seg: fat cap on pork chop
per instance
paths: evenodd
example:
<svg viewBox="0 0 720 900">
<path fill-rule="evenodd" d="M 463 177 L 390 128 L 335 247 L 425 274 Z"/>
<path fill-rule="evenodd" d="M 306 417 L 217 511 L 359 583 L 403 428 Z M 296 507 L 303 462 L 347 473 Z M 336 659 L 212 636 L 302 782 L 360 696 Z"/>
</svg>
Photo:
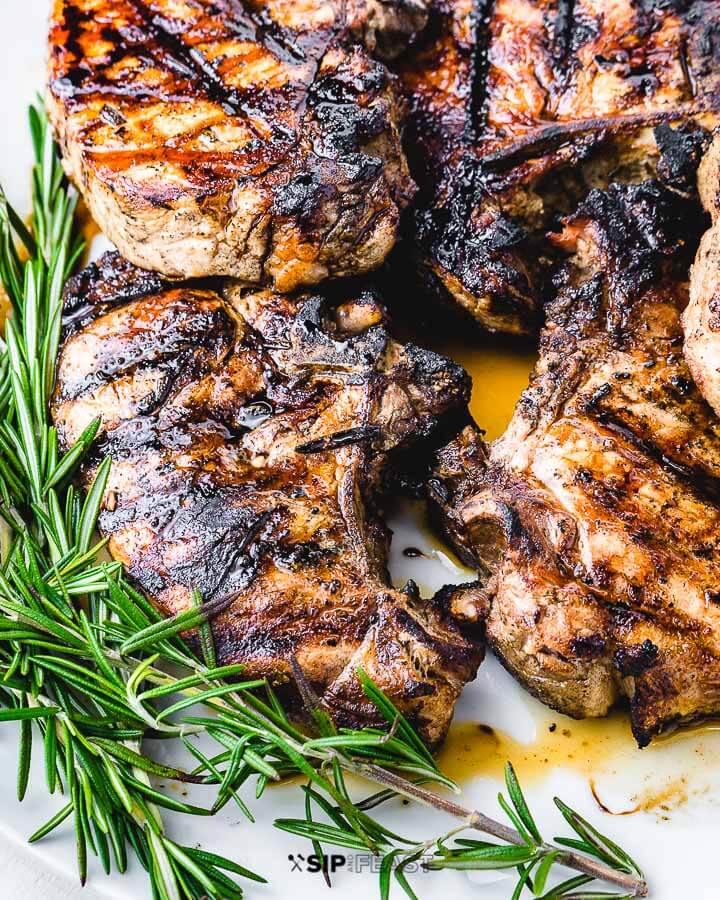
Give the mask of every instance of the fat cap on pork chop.
<svg viewBox="0 0 720 900">
<path fill-rule="evenodd" d="M 453 625 L 441 597 L 422 601 L 412 585 L 403 592 L 391 587 L 386 566 L 388 537 L 379 506 L 383 475 L 398 455 L 427 438 L 445 416 L 467 403 L 468 379 L 462 369 L 445 358 L 390 338 L 383 308 L 372 294 L 340 286 L 334 293 L 292 295 L 231 289 L 224 298 L 208 283 L 172 285 L 110 253 L 69 282 L 65 300 L 65 340 L 59 360 L 52 412 L 63 446 L 69 446 L 95 417 L 101 417 L 101 429 L 82 476 L 87 487 L 102 455 L 113 459 L 98 525 L 114 557 L 123 562 L 131 579 L 167 615 L 189 608 L 193 588 L 220 610 L 211 622 L 218 660 L 245 663 L 248 672 L 281 683 L 291 678 L 293 656 L 339 722 L 352 725 L 370 721 L 372 712 L 354 675 L 360 665 L 412 719 L 430 745 L 443 738 L 461 687 L 474 676 L 482 657 L 482 643 Z"/>
<path fill-rule="evenodd" d="M 303 0 L 297 3 L 261 0 L 54 0 L 50 26 L 48 111 L 59 141 L 65 170 L 80 189 L 98 225 L 129 261 L 172 277 L 230 276 L 250 285 L 270 284 L 284 292 L 331 277 L 359 274 L 377 267 L 394 244 L 400 212 L 414 193 L 398 138 L 399 110 L 391 77 L 383 65 L 370 57 L 359 41 L 390 52 L 425 22 L 423 0 Z"/>
<path fill-rule="evenodd" d="M 484 575 L 480 616 L 486 607 L 488 641 L 508 669 L 536 695 L 556 709 L 575 717 L 605 715 L 620 695 L 629 697 L 633 730 L 641 746 L 667 727 L 720 711 L 720 422 L 698 392 L 682 355 L 681 315 L 688 298 L 687 271 L 704 223 L 697 200 L 657 181 L 593 191 L 552 239 L 570 257 L 555 277 L 556 297 L 549 306 L 536 369 L 505 434 L 488 447 L 473 426 L 440 452 L 433 490 L 456 548 Z M 455 612 L 476 619 L 477 589 L 469 604 L 456 597 Z"/>
</svg>

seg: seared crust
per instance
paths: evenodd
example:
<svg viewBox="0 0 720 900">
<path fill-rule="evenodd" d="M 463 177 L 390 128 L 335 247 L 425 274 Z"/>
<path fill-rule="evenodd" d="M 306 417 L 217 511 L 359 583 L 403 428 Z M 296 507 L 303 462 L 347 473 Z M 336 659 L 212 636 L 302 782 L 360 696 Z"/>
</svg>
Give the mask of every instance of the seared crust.
<svg viewBox="0 0 720 900">
<path fill-rule="evenodd" d="M 66 170 L 82 192 L 98 224 L 129 261 L 172 277 L 227 275 L 254 285 L 269 283 L 284 292 L 331 277 L 362 273 L 379 265 L 395 241 L 400 211 L 414 191 L 399 144 L 397 100 L 387 70 L 354 42 L 359 34 L 391 51 L 402 35 L 424 22 L 423 2 L 358 0 L 349 5 L 323 0 L 289 4 L 271 0 L 55 0 L 50 27 L 48 111 L 59 140 Z"/>
<path fill-rule="evenodd" d="M 412 589 L 404 593 L 390 587 L 386 570 L 387 533 L 377 507 L 380 480 L 391 456 L 431 434 L 441 416 L 467 402 L 468 380 L 462 368 L 433 353 L 397 343 L 388 335 L 382 306 L 367 292 L 286 297 L 269 291 L 247 293 L 234 287 L 223 297 L 208 285 L 170 285 L 110 254 L 72 281 L 66 292 L 65 342 L 59 360 L 53 414 L 63 446 L 69 446 L 97 415 L 103 421 L 94 453 L 82 471 L 87 486 L 102 454 L 113 459 L 99 525 L 113 556 L 124 563 L 131 578 L 168 615 L 189 607 L 193 587 L 222 608 L 211 624 L 220 661 L 246 663 L 249 672 L 281 682 L 290 679 L 293 655 L 340 722 L 363 722 L 371 715 L 354 674 L 361 665 L 414 720 L 430 744 L 444 736 L 458 694 L 482 659 L 482 645 L 459 632 L 440 601 L 422 601 Z"/>
<path fill-rule="evenodd" d="M 520 333 L 534 332 L 541 324 L 547 269 L 557 256 L 543 234 L 559 216 L 570 212 L 590 190 L 617 181 L 637 181 L 654 175 L 658 155 L 651 128 L 660 123 L 696 120 L 708 127 L 718 123 L 720 66 L 720 5 L 706 0 L 659 3 L 631 0 L 434 0 L 426 32 L 396 68 L 410 109 L 405 144 L 413 176 L 421 187 L 409 239 L 430 287 L 460 304 L 487 330 Z"/>
<path fill-rule="evenodd" d="M 554 240 L 571 258 L 556 277 L 557 296 L 548 309 L 548 323 L 541 336 L 540 361 L 505 435 L 488 448 L 472 427 L 440 454 L 435 490 L 448 529 L 461 553 L 481 570 L 490 610 L 487 621 L 489 641 L 507 667 L 543 701 L 576 717 L 604 715 L 621 694 L 630 699 L 633 729 L 640 745 L 674 723 L 720 712 L 720 423 L 703 400 L 682 357 L 680 316 L 687 302 L 687 270 L 703 224 L 696 201 L 655 181 L 592 192 Z"/>
</svg>

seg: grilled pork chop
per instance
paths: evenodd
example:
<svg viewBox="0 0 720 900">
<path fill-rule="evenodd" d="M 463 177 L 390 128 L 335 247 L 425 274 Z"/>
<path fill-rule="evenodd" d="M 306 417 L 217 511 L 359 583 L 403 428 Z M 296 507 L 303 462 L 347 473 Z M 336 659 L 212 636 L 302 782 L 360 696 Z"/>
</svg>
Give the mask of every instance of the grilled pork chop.
<svg viewBox="0 0 720 900">
<path fill-rule="evenodd" d="M 357 40 L 389 51 L 424 21 L 423 0 L 304 0 L 298 3 L 258 0 L 55 0 L 51 21 L 48 107 L 68 174 L 80 188 L 98 225 L 130 261 L 173 277 L 228 275 L 252 285 L 270 283 L 283 292 L 332 277 L 368 272 L 382 261 L 395 241 L 399 215 L 414 191 L 399 144 L 397 100 L 385 67 L 368 56 Z"/>
<path fill-rule="evenodd" d="M 576 717 L 604 715 L 622 694 L 630 699 L 633 731 L 641 745 L 674 723 L 720 712 L 720 422 L 698 392 L 682 355 L 681 314 L 688 300 L 687 271 L 704 224 L 697 202 L 655 180 L 636 185 L 613 185 L 606 191 L 593 191 L 552 239 L 570 258 L 556 277 L 556 291 L 541 338 L 539 364 L 505 434 L 488 448 L 472 426 L 441 452 L 434 492 L 444 512 L 446 526 L 460 552 L 483 573 L 484 590 L 457 597 L 455 612 L 472 620 L 486 614 L 489 641 L 506 666 L 535 694 L 558 710 Z"/>
<path fill-rule="evenodd" d="M 652 130 L 658 123 L 695 120 L 708 127 L 717 124 L 720 105 L 720 4 L 711 0 L 613 0 L 433 0 L 428 26 L 413 48 L 398 62 L 397 70 L 410 111 L 404 140 L 412 174 L 420 187 L 409 239 L 428 285 L 456 301 L 489 331 L 532 333 L 540 324 L 548 265 L 555 262 L 554 250 L 543 235 L 559 214 L 570 213 L 591 188 L 604 188 L 613 181 L 637 181 L 654 176 L 658 153 Z"/>
<path fill-rule="evenodd" d="M 361 665 L 415 721 L 430 744 L 442 738 L 461 687 L 473 677 L 482 657 L 482 645 L 463 635 L 447 616 L 440 599 L 423 601 L 412 586 L 401 593 L 390 586 L 386 569 L 387 534 L 377 504 L 384 471 L 401 450 L 429 436 L 442 416 L 466 403 L 469 381 L 461 368 L 434 353 L 396 343 L 388 334 L 382 306 L 367 292 L 284 296 L 268 291 L 245 293 L 234 288 L 225 299 L 208 285 L 171 285 L 109 253 L 70 282 L 65 298 L 65 341 L 59 361 L 53 413 L 63 445 L 68 447 L 97 415 L 102 421 L 94 456 L 84 468 L 86 486 L 103 454 L 113 459 L 99 523 L 113 556 L 124 563 L 131 578 L 167 615 L 188 608 L 195 587 L 217 612 L 212 625 L 219 660 L 246 663 L 249 673 L 287 681 L 294 657 L 340 723 L 366 722 L 371 713 L 354 675 Z"/>
</svg>

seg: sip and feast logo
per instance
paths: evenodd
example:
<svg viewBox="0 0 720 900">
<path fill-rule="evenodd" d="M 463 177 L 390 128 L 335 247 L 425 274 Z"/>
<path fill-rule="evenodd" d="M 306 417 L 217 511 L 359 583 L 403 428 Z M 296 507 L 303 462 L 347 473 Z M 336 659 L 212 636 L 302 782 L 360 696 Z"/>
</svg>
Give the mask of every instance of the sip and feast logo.
<svg viewBox="0 0 720 900">
<path fill-rule="evenodd" d="M 306 856 L 302 854 L 289 854 L 288 858 L 291 864 L 291 872 L 309 872 L 314 873 L 319 872 L 334 873 L 339 869 L 345 867 L 347 863 L 347 857 L 343 854 L 310 854 Z"/>
<path fill-rule="evenodd" d="M 368 853 L 360 853 L 348 855 L 339 853 L 327 854 L 307 854 L 296 853 L 287 855 L 292 872 L 311 873 L 322 872 L 332 874 L 342 869 L 355 873 L 378 873 L 382 862 L 382 858 Z M 407 875 L 423 871 L 422 859 L 410 863 L 403 867 Z"/>
</svg>

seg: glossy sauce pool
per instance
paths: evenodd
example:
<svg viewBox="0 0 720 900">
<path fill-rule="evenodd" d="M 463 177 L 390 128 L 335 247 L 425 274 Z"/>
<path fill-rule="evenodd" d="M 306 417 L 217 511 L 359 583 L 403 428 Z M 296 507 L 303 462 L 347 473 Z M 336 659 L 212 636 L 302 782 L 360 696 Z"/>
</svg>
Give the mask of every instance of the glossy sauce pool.
<svg viewBox="0 0 720 900">
<path fill-rule="evenodd" d="M 552 766 L 563 766 L 589 777 L 605 770 L 619 755 L 634 751 L 635 747 L 626 714 L 618 713 L 604 719 L 573 721 L 562 716 L 549 714 L 549 721 L 538 723 L 537 737 L 532 743 L 524 744 L 497 730 L 477 722 L 460 722 L 453 725 L 439 757 L 440 768 L 455 781 L 461 782 L 478 775 L 502 779 L 506 761 L 511 760 L 523 784 L 528 784 L 543 778 Z"/>
<path fill-rule="evenodd" d="M 501 435 L 509 422 L 518 399 L 528 382 L 529 376 L 537 358 L 535 350 L 529 345 L 519 345 L 497 338 L 477 339 L 474 343 L 460 344 L 453 342 L 446 342 L 432 348 L 445 354 L 463 366 L 472 378 L 471 412 L 478 425 L 486 431 L 486 440 L 492 440 Z"/>
</svg>

